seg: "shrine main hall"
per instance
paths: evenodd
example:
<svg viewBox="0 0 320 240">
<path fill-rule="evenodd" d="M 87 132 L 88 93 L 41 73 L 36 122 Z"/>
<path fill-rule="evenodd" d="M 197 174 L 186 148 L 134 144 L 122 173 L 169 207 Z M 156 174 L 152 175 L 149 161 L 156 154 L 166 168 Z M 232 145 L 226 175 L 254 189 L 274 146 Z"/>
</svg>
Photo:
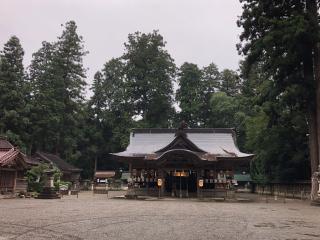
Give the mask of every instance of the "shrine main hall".
<svg viewBox="0 0 320 240">
<path fill-rule="evenodd" d="M 220 191 L 221 192 L 234 188 L 237 184 L 233 174 L 249 169 L 250 162 L 254 155 L 240 152 L 236 143 L 236 135 L 234 129 L 220 128 L 180 128 L 178 129 L 133 129 L 130 134 L 130 142 L 126 150 L 122 152 L 112 154 L 115 159 L 120 162 L 128 165 L 130 174 L 130 178 L 128 194 L 133 193 L 137 195 L 184 197 L 189 197 L 210 196 Z"/>
</svg>

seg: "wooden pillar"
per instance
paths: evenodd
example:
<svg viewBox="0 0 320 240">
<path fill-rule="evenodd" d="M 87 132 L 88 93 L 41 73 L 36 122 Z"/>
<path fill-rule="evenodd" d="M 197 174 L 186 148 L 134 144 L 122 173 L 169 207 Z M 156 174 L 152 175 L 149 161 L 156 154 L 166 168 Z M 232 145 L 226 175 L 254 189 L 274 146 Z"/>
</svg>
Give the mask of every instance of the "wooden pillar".
<svg viewBox="0 0 320 240">
<path fill-rule="evenodd" d="M 129 168 L 130 178 L 132 178 L 132 163 L 129 163 Z"/>
<path fill-rule="evenodd" d="M 197 176 L 197 184 L 196 182 L 197 186 L 197 198 L 201 198 L 200 197 L 201 191 L 200 193 L 201 189 L 199 187 L 199 183 L 201 172 L 201 170 L 199 169 L 196 170 Z"/>
<path fill-rule="evenodd" d="M 163 179 L 162 180 L 162 185 L 160 190 L 162 198 L 164 196 L 165 188 L 165 173 L 163 169 L 159 169 L 158 172 L 159 170 L 159 178 Z"/>
<path fill-rule="evenodd" d="M 147 195 L 149 195 L 149 182 L 150 178 L 149 178 L 148 174 L 150 170 L 148 167 L 145 167 L 144 169 L 145 175 L 146 177 L 144 179 L 146 186 Z"/>
<path fill-rule="evenodd" d="M 13 185 L 14 183 L 13 187 L 13 191 L 14 193 L 16 189 L 17 179 L 17 169 L 14 174 L 14 178 Z"/>
<path fill-rule="evenodd" d="M 182 180 L 181 173 L 180 171 L 179 182 L 179 198 L 182 198 L 182 191 L 181 186 L 182 188 L 181 184 L 182 186 Z"/>
<path fill-rule="evenodd" d="M 98 158 L 96 154 L 94 162 L 94 178 L 97 170 L 97 158 Z"/>
<path fill-rule="evenodd" d="M 187 187 L 186 193 L 186 197 L 189 198 L 189 177 L 191 176 L 187 176 L 185 180 L 186 180 L 186 189 Z"/>
</svg>

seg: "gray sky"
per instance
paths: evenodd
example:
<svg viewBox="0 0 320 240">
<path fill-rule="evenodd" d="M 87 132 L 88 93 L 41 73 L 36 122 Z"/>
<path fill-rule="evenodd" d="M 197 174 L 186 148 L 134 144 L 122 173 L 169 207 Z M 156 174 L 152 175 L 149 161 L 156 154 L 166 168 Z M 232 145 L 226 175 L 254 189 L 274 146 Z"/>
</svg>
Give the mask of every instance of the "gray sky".
<svg viewBox="0 0 320 240">
<path fill-rule="evenodd" d="M 86 49 L 89 53 L 84 60 L 85 67 L 89 68 L 88 75 L 88 84 L 92 81 L 93 74 L 102 68 L 103 64 L 111 58 L 120 56 L 124 49 L 123 43 L 127 41 L 128 34 L 136 31 L 149 32 L 157 28 L 167 42 L 166 48 L 179 66 L 186 61 L 196 63 L 201 67 L 213 62 L 217 64 L 219 69 L 228 68 L 236 70 L 240 59 L 235 46 L 239 41 L 238 36 L 241 30 L 236 25 L 237 18 L 241 13 L 241 8 L 239 0 L 0 0 L 0 49 L 12 34 L 19 37 L 25 52 L 25 66 L 29 65 L 32 53 L 39 49 L 42 41 L 55 41 L 62 31 L 61 24 L 74 19 L 78 26 L 78 32 L 83 36 Z"/>
</svg>

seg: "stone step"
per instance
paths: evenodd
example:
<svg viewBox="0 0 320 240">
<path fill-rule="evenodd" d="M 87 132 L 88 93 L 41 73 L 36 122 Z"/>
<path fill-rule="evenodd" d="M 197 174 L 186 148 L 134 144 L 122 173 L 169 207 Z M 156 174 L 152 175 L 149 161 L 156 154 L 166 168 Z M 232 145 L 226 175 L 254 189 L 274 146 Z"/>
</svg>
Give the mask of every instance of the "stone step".
<svg viewBox="0 0 320 240">
<path fill-rule="evenodd" d="M 319 206 L 320 208 L 320 199 L 315 200 L 311 201 L 311 205 L 314 206 Z"/>
</svg>

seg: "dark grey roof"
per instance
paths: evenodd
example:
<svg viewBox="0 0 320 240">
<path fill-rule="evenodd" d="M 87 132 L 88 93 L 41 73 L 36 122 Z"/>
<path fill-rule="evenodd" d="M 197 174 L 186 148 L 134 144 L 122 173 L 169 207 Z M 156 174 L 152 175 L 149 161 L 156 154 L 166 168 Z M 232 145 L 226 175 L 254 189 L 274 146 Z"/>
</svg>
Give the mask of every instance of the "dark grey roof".
<svg viewBox="0 0 320 240">
<path fill-rule="evenodd" d="M 58 156 L 57 155 L 43 152 L 36 152 L 35 157 L 36 159 L 39 158 L 49 163 L 51 163 L 55 165 L 57 167 L 63 172 L 65 171 L 67 172 L 69 171 L 74 172 L 78 172 L 82 171 L 82 170 L 65 161 Z"/>
<path fill-rule="evenodd" d="M 0 138 L 0 149 L 11 149 L 15 147 L 10 143 L 10 142 L 5 139 L 1 137 Z"/>
<path fill-rule="evenodd" d="M 183 130 L 185 131 L 183 132 L 190 133 L 234 133 L 234 129 L 232 128 L 187 128 Z M 174 133 L 174 135 L 177 131 L 177 129 L 169 128 L 135 128 L 130 131 L 133 133 Z"/>
<path fill-rule="evenodd" d="M 183 130 L 187 133 L 187 138 L 199 148 L 205 152 L 221 157 L 250 157 L 254 155 L 248 154 L 240 152 L 235 142 L 235 135 L 233 129 L 201 128 L 194 128 L 192 129 L 187 129 Z M 172 142 L 175 138 L 176 129 L 133 129 L 130 135 L 130 142 L 127 148 L 124 152 L 114 154 L 114 155 L 128 157 L 138 156 L 142 156 L 148 154 L 152 154 L 158 151 L 166 146 Z"/>
<path fill-rule="evenodd" d="M 38 159 L 31 156 L 26 156 L 25 159 L 26 162 L 30 165 L 36 166 L 40 164 L 39 160 Z"/>
</svg>

